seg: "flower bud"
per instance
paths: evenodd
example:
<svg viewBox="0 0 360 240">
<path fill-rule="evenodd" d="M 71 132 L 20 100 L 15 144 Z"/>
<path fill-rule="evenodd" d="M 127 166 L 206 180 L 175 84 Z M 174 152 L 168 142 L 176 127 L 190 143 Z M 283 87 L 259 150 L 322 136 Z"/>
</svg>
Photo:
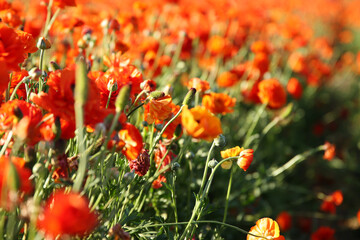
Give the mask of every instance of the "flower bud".
<svg viewBox="0 0 360 240">
<path fill-rule="evenodd" d="M 208 167 L 212 168 L 216 168 L 215 167 L 218 163 L 218 161 L 214 159 L 213 159 L 209 161 L 208 166 Z"/>
<path fill-rule="evenodd" d="M 165 96 L 165 93 L 161 91 L 154 91 L 150 93 L 150 97 L 154 99 L 157 99 Z"/>
<path fill-rule="evenodd" d="M 37 43 L 37 48 L 41 49 L 42 50 L 48 49 L 51 48 L 51 43 L 46 38 L 43 37 L 39 38 L 39 39 Z"/>
<path fill-rule="evenodd" d="M 180 164 L 177 162 L 173 162 L 171 165 L 171 170 L 174 171 L 175 171 L 180 168 Z"/>
<path fill-rule="evenodd" d="M 116 81 L 115 82 L 111 81 L 109 81 L 107 85 L 107 87 L 108 91 L 113 92 L 117 91 L 118 87 L 118 85 Z"/>
<path fill-rule="evenodd" d="M 51 61 L 50 64 L 50 70 L 53 71 L 60 70 L 61 68 L 55 61 Z"/>
<path fill-rule="evenodd" d="M 214 138 L 214 142 L 215 146 L 220 147 L 224 147 L 226 144 L 226 140 L 224 135 L 220 134 L 215 140 Z"/>
<path fill-rule="evenodd" d="M 115 103 L 116 111 L 119 112 L 124 110 L 127 103 L 128 103 L 129 99 L 130 91 L 131 91 L 131 87 L 130 85 L 126 85 L 121 88 L 117 97 L 115 101 Z"/>
<path fill-rule="evenodd" d="M 35 67 L 31 69 L 28 73 L 29 73 L 29 77 L 34 80 L 36 80 L 43 74 L 41 74 L 42 72 L 38 69 L 40 68 Z"/>
<path fill-rule="evenodd" d="M 196 90 L 195 88 L 191 88 L 186 95 L 183 101 L 182 105 L 188 105 L 194 96 L 195 96 Z"/>
<path fill-rule="evenodd" d="M 194 158 L 194 156 L 195 156 L 193 152 L 189 151 L 191 152 L 187 152 L 185 155 L 185 158 L 190 160 Z"/>
</svg>

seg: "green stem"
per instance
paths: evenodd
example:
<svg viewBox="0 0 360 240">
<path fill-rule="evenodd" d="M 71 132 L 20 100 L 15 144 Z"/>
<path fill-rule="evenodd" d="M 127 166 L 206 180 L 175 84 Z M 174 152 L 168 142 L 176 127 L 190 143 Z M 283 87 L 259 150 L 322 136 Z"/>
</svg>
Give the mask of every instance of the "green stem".
<svg viewBox="0 0 360 240">
<path fill-rule="evenodd" d="M 30 77 L 24 77 L 15 87 L 13 91 L 9 100 L 11 101 L 12 100 L 15 98 L 17 90 L 18 90 L 21 85 L 22 84 L 26 82 L 29 78 Z"/>
<path fill-rule="evenodd" d="M 110 89 L 107 101 L 106 108 L 107 109 L 109 105 L 111 97 L 113 91 Z"/>
<path fill-rule="evenodd" d="M 7 147 L 9 144 L 12 138 L 13 134 L 13 133 L 14 132 L 10 131 L 6 140 L 3 146 L 2 147 L 1 151 L 0 152 L 0 156 L 4 155 L 5 151 L 6 151 Z"/>
<path fill-rule="evenodd" d="M 203 190 L 204 184 L 205 186 L 205 181 L 207 176 L 208 168 L 208 164 L 210 160 L 211 154 L 213 150 L 213 149 L 215 146 L 215 141 L 213 141 L 213 142 L 208 153 L 207 159 L 205 165 L 205 167 L 202 180 L 201 185 L 199 192 L 199 195 L 201 195 Z"/>
<path fill-rule="evenodd" d="M 140 104 L 130 111 L 127 115 L 128 118 L 139 108 L 143 106 L 145 103 L 144 102 Z"/>
<path fill-rule="evenodd" d="M 303 161 L 309 157 L 310 156 L 317 152 L 322 151 L 326 148 L 325 147 L 324 144 L 313 149 L 308 150 L 301 154 L 296 155 L 296 156 L 291 159 L 286 163 L 282 166 L 275 170 L 270 173 L 271 178 L 272 177 L 275 177 L 279 175 L 288 169 L 297 164 Z"/>
<path fill-rule="evenodd" d="M 45 50 L 44 49 L 40 49 L 40 54 L 39 67 L 41 74 L 39 81 L 39 91 L 38 91 L 39 93 L 42 92 L 44 81 L 43 66 L 43 62 Z"/>
<path fill-rule="evenodd" d="M 228 207 L 230 195 L 232 184 L 233 176 L 236 168 L 234 168 L 234 164 L 233 163 L 231 170 L 228 186 L 226 198 L 225 203 L 225 207 L 224 211 L 223 222 L 226 222 L 227 215 L 228 209 Z"/>
<path fill-rule="evenodd" d="M 267 105 L 268 104 L 263 104 L 258 110 L 256 115 L 249 128 L 245 137 L 244 144 L 243 143 L 244 148 L 247 148 L 249 146 L 250 142 L 250 138 L 252 135 L 259 120 Z"/>
<path fill-rule="evenodd" d="M 151 146 L 149 153 L 150 157 L 151 156 L 154 150 L 157 143 L 160 139 L 167 127 L 179 116 L 183 109 L 185 105 L 182 105 L 176 115 L 167 122 L 167 123 L 162 129 L 155 139 L 155 140 Z"/>
<path fill-rule="evenodd" d="M 171 192 L 172 202 L 174 210 L 175 223 L 179 222 L 178 221 L 178 217 L 176 201 L 176 197 L 175 193 L 176 189 L 175 184 L 176 178 L 175 171 L 173 171 L 173 175 L 172 180 L 173 178 L 172 184 L 172 188 Z M 178 225 L 176 225 L 175 228 L 176 236 L 178 236 Z"/>
</svg>

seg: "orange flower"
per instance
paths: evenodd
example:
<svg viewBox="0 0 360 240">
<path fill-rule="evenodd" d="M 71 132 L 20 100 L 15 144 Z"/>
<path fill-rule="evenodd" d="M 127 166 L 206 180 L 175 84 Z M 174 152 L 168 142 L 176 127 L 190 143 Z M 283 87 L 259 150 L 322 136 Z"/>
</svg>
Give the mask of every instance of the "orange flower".
<svg viewBox="0 0 360 240">
<path fill-rule="evenodd" d="M 274 108 L 280 108 L 284 105 L 286 104 L 286 93 L 284 88 L 277 79 L 267 79 L 260 82 L 258 86 L 259 90 L 258 95 L 262 103 L 267 103 L 269 107 Z"/>
<path fill-rule="evenodd" d="M 235 73 L 227 72 L 223 72 L 218 76 L 217 81 L 218 86 L 223 87 L 230 87 L 236 84 L 238 81 L 239 80 L 236 74 Z"/>
<path fill-rule="evenodd" d="M 215 116 L 210 113 L 207 109 L 203 107 L 198 106 L 189 110 L 186 106 L 183 110 L 182 115 L 182 124 L 188 134 L 197 139 L 203 139 L 207 141 L 211 141 L 212 140 L 222 133 L 221 124 L 220 120 Z"/>
<path fill-rule="evenodd" d="M 206 47 L 212 55 L 216 55 L 221 54 L 228 55 L 230 50 L 230 45 L 229 41 L 225 38 L 220 36 L 213 36 L 208 39 Z"/>
<path fill-rule="evenodd" d="M 290 229 L 292 225 L 292 220 L 291 216 L 288 212 L 284 211 L 277 216 L 276 223 L 277 221 L 279 225 L 281 230 L 284 231 L 286 231 Z"/>
<path fill-rule="evenodd" d="M 95 213 L 90 211 L 89 202 L 86 198 L 77 193 L 72 193 L 66 194 L 62 191 L 55 193 L 47 202 L 43 212 L 39 217 L 37 224 L 38 229 L 43 230 L 48 238 L 53 239 L 60 235 L 84 236 L 90 233 L 98 224 L 98 219 Z"/>
<path fill-rule="evenodd" d="M 237 161 L 238 166 L 244 170 L 245 172 L 248 169 L 253 160 L 253 154 L 254 150 L 252 149 L 244 149 L 240 154 L 240 156 L 238 160 Z"/>
<path fill-rule="evenodd" d="M 162 186 L 163 181 L 165 184 L 167 181 L 165 176 L 163 175 L 159 175 L 159 177 L 152 183 L 152 187 L 155 189 L 161 188 L 163 185 Z"/>
<path fill-rule="evenodd" d="M 251 51 L 254 53 L 266 53 L 266 54 L 270 53 L 270 49 L 267 42 L 259 40 L 260 41 L 256 41 L 251 44 Z"/>
<path fill-rule="evenodd" d="M 6 62 L 7 67 L 11 69 L 12 70 L 19 70 L 19 64 L 23 62 L 25 59 L 25 54 L 24 47 L 25 49 L 23 42 L 16 31 L 14 29 L 10 28 L 5 24 L 4 23 L 0 23 L 0 61 L 2 61 Z"/>
<path fill-rule="evenodd" d="M 163 96 L 154 98 L 150 98 L 150 100 L 146 107 L 148 107 L 148 113 L 147 118 L 148 116 L 148 122 L 151 123 L 155 120 L 159 120 L 162 121 L 168 118 L 169 118 L 170 115 L 172 111 L 171 105 L 172 101 L 172 99 L 170 95 L 165 95 L 167 96 Z"/>
<path fill-rule="evenodd" d="M 321 226 L 323 227 L 318 228 L 318 230 L 311 235 L 311 240 L 335 240 L 334 236 L 335 232 L 335 230 L 329 227 Z"/>
<path fill-rule="evenodd" d="M 0 206 L 4 207 L 9 210 L 18 202 L 18 198 L 15 199 L 9 195 L 12 191 L 16 192 L 17 191 L 27 194 L 31 194 L 33 190 L 33 186 L 31 181 L 29 179 L 32 174 L 31 170 L 24 167 L 26 161 L 22 158 L 15 157 L 9 158 L 1 155 L 0 160 L 0 192 L 7 194 L 2 199 L 1 197 Z M 15 172 L 10 169 L 15 168 Z M 15 185 L 17 181 L 20 185 Z"/>
<path fill-rule="evenodd" d="M 60 8 L 65 8 L 67 6 L 76 6 L 76 4 L 75 0 L 54 0 L 54 5 Z"/>
<path fill-rule="evenodd" d="M 143 147 L 143 140 L 141 135 L 138 129 L 133 125 L 129 123 L 125 123 L 123 124 L 122 125 L 122 129 L 118 132 L 117 137 L 119 139 L 117 143 L 116 143 L 118 148 L 119 147 L 128 160 L 132 160 L 136 159 L 139 155 Z"/>
<path fill-rule="evenodd" d="M 172 159 L 176 157 L 176 156 L 170 149 L 168 153 L 167 152 L 166 145 L 165 145 L 160 141 L 159 140 L 158 148 L 155 149 L 154 153 L 154 157 L 156 168 L 159 168 L 160 166 L 160 170 L 165 167 L 169 164 L 171 163 Z"/>
<path fill-rule="evenodd" d="M 336 153 L 335 145 L 332 144 L 328 142 L 325 142 L 324 147 L 325 145 L 325 153 L 324 151 L 323 159 L 330 161 L 335 157 Z"/>
<path fill-rule="evenodd" d="M 302 86 L 299 81 L 295 78 L 291 78 L 288 82 L 287 87 L 287 91 L 296 99 L 300 99 L 303 91 Z"/>
<path fill-rule="evenodd" d="M 343 201 L 343 195 L 341 191 L 340 190 L 333 192 L 333 193 L 325 198 L 322 203 L 320 209 L 325 212 L 329 212 L 335 214 L 336 210 L 336 206 L 340 206 Z"/>
<path fill-rule="evenodd" d="M 280 232 L 279 228 L 278 223 L 270 218 L 262 218 L 257 221 L 255 226 L 252 227 L 249 232 L 250 233 L 258 236 L 265 237 L 268 239 L 281 239 Z M 256 237 L 249 234 L 247 236 L 247 240 L 260 240 L 264 238 L 262 238 Z"/>
<path fill-rule="evenodd" d="M 360 210 L 358 210 L 357 214 L 357 218 L 359 225 L 360 223 Z"/>
<path fill-rule="evenodd" d="M 210 86 L 208 81 L 202 80 L 198 78 L 192 78 L 188 81 L 187 85 L 188 89 L 195 88 L 197 92 L 204 92 L 210 89 Z"/>
<path fill-rule="evenodd" d="M 33 145 L 37 143 L 40 139 L 40 134 L 39 129 L 37 125 L 41 121 L 42 115 L 41 110 L 29 103 L 23 100 L 12 100 L 14 101 L 9 101 L 1 105 L 0 110 L 0 130 L 4 131 L 7 130 L 12 129 L 15 135 L 21 139 L 26 140 L 28 144 Z"/>
<path fill-rule="evenodd" d="M 231 157 L 235 157 L 240 155 L 240 153 L 245 149 L 243 148 L 238 147 L 240 146 L 236 146 L 236 147 L 228 149 L 225 150 L 220 152 L 221 153 L 221 157 L 224 159 Z M 222 166 L 221 167 L 225 169 L 230 169 L 232 165 L 233 160 L 228 160 L 230 161 L 226 161 L 220 165 Z"/>
<path fill-rule="evenodd" d="M 202 105 L 206 108 L 211 112 L 215 114 L 221 114 L 225 115 L 226 113 L 230 113 L 234 111 L 233 109 L 230 109 L 235 106 L 236 100 L 235 98 L 232 98 L 228 95 L 224 93 L 215 93 L 211 92 L 212 93 L 204 95 L 202 101 Z"/>
<path fill-rule="evenodd" d="M 58 119 L 52 114 L 45 114 L 42 120 L 43 122 L 40 126 L 40 131 L 42 138 L 46 141 L 51 141 L 55 139 L 56 135 L 56 133 L 54 133 L 54 130 L 60 130 L 59 134 L 61 135 L 57 136 L 62 139 L 67 140 L 74 137 L 75 135 L 75 130 L 76 128 L 74 122 L 70 122 L 65 120 L 58 117 Z M 56 123 L 56 121 L 59 121 L 60 126 L 60 129 L 55 129 L 57 128 Z"/>
</svg>

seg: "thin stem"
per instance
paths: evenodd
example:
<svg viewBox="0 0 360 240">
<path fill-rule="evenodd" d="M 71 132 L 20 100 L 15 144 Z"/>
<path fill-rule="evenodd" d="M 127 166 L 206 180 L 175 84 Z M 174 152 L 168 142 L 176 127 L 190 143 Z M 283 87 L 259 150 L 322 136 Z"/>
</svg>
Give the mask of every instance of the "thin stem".
<svg viewBox="0 0 360 240">
<path fill-rule="evenodd" d="M 250 138 L 252 135 L 259 120 L 267 105 L 268 104 L 263 104 L 258 110 L 256 115 L 249 128 L 245 137 L 244 143 L 243 145 L 245 148 L 249 146 L 250 142 Z"/>
<path fill-rule="evenodd" d="M 226 222 L 227 214 L 228 210 L 228 206 L 230 195 L 232 184 L 233 176 L 236 168 L 234 168 L 234 164 L 233 163 L 231 170 L 228 186 L 226 198 L 225 203 L 225 207 L 224 211 L 223 222 Z"/>
<path fill-rule="evenodd" d="M 44 81 L 43 68 L 44 70 L 43 66 L 43 62 L 45 51 L 44 49 L 40 49 L 40 54 L 39 67 L 41 74 L 39 81 L 39 92 L 41 92 L 43 88 Z"/>
<path fill-rule="evenodd" d="M 213 142 L 208 153 L 207 159 L 206 162 L 204 171 L 202 180 L 201 185 L 199 192 L 200 196 L 202 193 L 205 182 L 208 170 L 208 164 L 210 160 L 211 154 L 213 150 L 213 149 L 215 146 L 215 141 L 213 141 Z"/>
<path fill-rule="evenodd" d="M 162 129 L 155 139 L 155 141 L 153 143 L 149 152 L 150 157 L 151 156 L 154 150 L 157 143 L 160 139 L 167 127 L 179 116 L 183 109 L 185 105 L 182 105 L 176 115 L 171 119 L 167 122 L 167 123 Z"/>
<path fill-rule="evenodd" d="M 127 115 L 127 117 L 130 117 L 138 108 L 142 107 L 145 103 L 144 102 L 140 104 L 130 111 Z"/>
<path fill-rule="evenodd" d="M 15 98 L 17 90 L 18 90 L 21 85 L 22 84 L 26 82 L 27 79 L 28 81 L 29 77 L 24 77 L 15 87 L 13 91 L 9 100 L 11 101 L 12 100 Z"/>
<path fill-rule="evenodd" d="M 112 93 L 113 92 L 112 89 L 110 89 L 107 101 L 106 106 L 106 110 L 108 108 L 110 101 Z"/>
<path fill-rule="evenodd" d="M 14 132 L 10 131 L 6 140 L 3 146 L 2 147 L 1 151 L 0 152 L 0 156 L 4 155 L 5 151 L 6 151 L 7 147 L 9 144 L 12 138 L 13 134 L 13 133 Z"/>
<path fill-rule="evenodd" d="M 303 161 L 308 157 L 312 155 L 317 152 L 322 151 L 326 148 L 325 147 L 324 144 L 313 149 L 308 150 L 301 154 L 296 155 L 296 156 L 291 159 L 286 163 L 282 166 L 275 170 L 270 173 L 271 178 L 272 177 L 275 177 L 279 175 L 288 169 L 297 164 Z"/>
<path fill-rule="evenodd" d="M 269 240 L 273 239 L 271 238 L 270 238 L 253 234 L 245 230 L 235 226 L 225 223 L 217 221 L 211 220 L 201 220 L 199 221 L 194 221 L 193 224 L 203 224 L 208 223 L 222 225 L 226 227 L 231 228 L 239 232 L 250 235 L 255 237 Z M 131 230 L 147 228 L 152 227 L 172 226 L 177 225 L 185 225 L 189 223 L 187 222 L 180 222 L 176 223 L 168 223 L 154 224 L 142 226 L 139 226 L 131 229 Z"/>
</svg>

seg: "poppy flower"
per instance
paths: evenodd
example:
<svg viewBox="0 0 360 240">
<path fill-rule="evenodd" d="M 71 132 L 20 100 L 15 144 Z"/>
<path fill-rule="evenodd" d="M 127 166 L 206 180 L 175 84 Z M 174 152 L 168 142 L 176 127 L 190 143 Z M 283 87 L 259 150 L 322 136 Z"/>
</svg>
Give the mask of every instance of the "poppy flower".
<svg viewBox="0 0 360 240">
<path fill-rule="evenodd" d="M 328 142 L 325 142 L 324 147 L 325 147 L 325 151 L 323 157 L 323 159 L 330 161 L 335 157 L 336 153 L 335 145 L 332 144 Z"/>
<path fill-rule="evenodd" d="M 326 196 L 321 205 L 320 209 L 325 212 L 329 212 L 335 214 L 336 210 L 336 206 L 338 206 L 342 204 L 343 200 L 343 195 L 341 191 L 339 190 L 334 192 L 330 195 Z"/>
<path fill-rule="evenodd" d="M 255 226 L 254 226 L 250 229 L 249 233 L 269 239 L 281 239 L 280 232 L 278 223 L 270 218 L 262 218 L 257 221 Z M 249 234 L 247 236 L 247 240 L 259 240 L 264 238 L 262 238 L 256 237 Z"/>
<path fill-rule="evenodd" d="M 157 179 L 152 183 L 152 188 L 157 189 L 161 188 L 163 185 L 162 186 L 163 181 L 165 184 L 167 181 L 166 177 L 163 175 L 159 175 Z"/>
<path fill-rule="evenodd" d="M 204 92 L 210 89 L 210 87 L 209 82 L 205 81 L 206 80 L 202 80 L 199 78 L 191 78 L 187 83 L 187 85 L 188 89 L 195 88 L 197 92 Z"/>
<path fill-rule="evenodd" d="M 223 87 L 230 87 L 236 84 L 238 81 L 239 80 L 236 74 L 227 71 L 222 73 L 218 76 L 216 81 L 217 81 L 218 86 Z"/>
<path fill-rule="evenodd" d="M 260 82 L 258 86 L 259 90 L 258 95 L 262 103 L 266 103 L 269 107 L 274 108 L 280 108 L 286 104 L 286 93 L 284 88 L 277 79 L 268 79 L 260 81 Z"/>
<path fill-rule="evenodd" d="M 148 122 L 151 123 L 155 120 L 159 120 L 162 121 L 168 118 L 169 118 L 170 115 L 172 111 L 171 105 L 172 101 L 172 99 L 170 95 L 165 95 L 167 96 L 155 97 L 151 97 L 149 102 L 146 107 L 148 108 L 148 113 L 146 113 L 148 118 Z"/>
<path fill-rule="evenodd" d="M 279 225 L 279 226 L 282 231 L 287 231 L 291 228 L 292 224 L 292 220 L 291 216 L 288 212 L 284 211 L 280 213 L 277 218 L 276 221 Z"/>
<path fill-rule="evenodd" d="M 222 158 L 225 159 L 230 157 L 234 157 L 239 156 L 242 151 L 245 149 L 243 148 L 238 147 L 240 146 L 236 146 L 236 147 L 228 149 L 225 150 L 220 152 Z M 233 160 L 228 160 L 230 161 L 224 161 L 226 162 L 222 163 L 221 167 L 225 169 L 230 169 L 232 165 Z"/>
<path fill-rule="evenodd" d="M 0 23 L 0 61 L 4 61 L 9 69 L 14 70 L 19 70 L 19 64 L 23 62 L 24 61 L 26 56 L 26 52 L 24 51 L 25 47 L 23 42 L 18 33 L 13 29 L 9 27 L 4 23 Z"/>
<path fill-rule="evenodd" d="M 40 122 L 42 117 L 42 113 L 40 109 L 33 105 L 23 100 L 19 100 L 15 100 L 9 101 L 1 105 L 0 110 L 0 130 L 4 131 L 7 130 L 13 130 L 15 135 L 22 140 L 26 140 L 27 144 L 33 145 L 40 141 L 40 134 L 38 126 L 37 126 Z"/>
<path fill-rule="evenodd" d="M 252 149 L 244 149 L 240 154 L 240 156 L 238 160 L 237 161 L 238 166 L 244 170 L 244 171 L 248 171 L 247 170 L 251 164 L 253 160 L 253 154 L 254 150 Z"/>
<path fill-rule="evenodd" d="M 335 240 L 334 233 L 335 235 L 335 230 L 329 227 L 323 226 L 319 228 L 311 235 L 311 240 Z"/>
<path fill-rule="evenodd" d="M 39 126 L 40 130 L 40 133 L 42 137 L 45 141 L 50 141 L 54 140 L 57 136 L 55 135 L 57 134 L 61 134 L 57 137 L 59 137 L 62 139 L 67 140 L 73 138 L 75 135 L 75 131 L 76 127 L 74 123 L 58 117 L 57 118 L 52 114 L 45 114 L 42 120 L 43 123 Z M 56 125 L 56 121 L 59 121 L 59 126 L 57 126 Z M 56 131 L 60 131 L 61 132 L 56 132 Z M 59 129 L 55 129 L 58 128 L 59 127 Z"/>
<path fill-rule="evenodd" d="M 168 151 L 166 146 L 166 145 L 161 142 L 163 141 L 159 141 L 158 147 L 155 149 L 154 154 L 154 158 L 156 167 L 159 168 L 160 166 L 160 170 L 170 164 L 173 158 L 177 157 L 176 156 L 171 150 Z M 167 150 L 168 152 L 167 154 Z"/>
<path fill-rule="evenodd" d="M 71 7 L 76 6 L 76 4 L 75 0 L 54 0 L 53 4 L 58 7 L 60 8 L 64 8 L 68 6 Z"/>
<path fill-rule="evenodd" d="M 358 210 L 357 214 L 357 218 L 359 225 L 360 223 L 360 210 Z"/>
<path fill-rule="evenodd" d="M 115 144 L 116 150 L 117 150 L 121 151 L 126 157 L 129 161 L 134 160 L 138 157 L 141 152 L 143 148 L 143 140 L 141 135 L 138 129 L 133 125 L 129 123 L 123 123 L 122 125 L 122 129 L 117 133 L 113 136 L 112 140 L 109 141 L 108 148 L 112 148 Z"/>
<path fill-rule="evenodd" d="M 12 94 L 15 88 L 23 79 L 29 75 L 27 71 L 26 70 L 22 70 L 20 71 L 16 71 L 12 72 L 12 74 L 10 84 L 10 92 L 8 93 Z M 21 84 L 17 90 L 16 93 L 16 94 L 20 100 L 21 99 L 25 100 L 26 98 L 26 91 L 25 84 Z"/>
<path fill-rule="evenodd" d="M 211 92 L 211 93 L 204 95 L 202 101 L 202 105 L 206 108 L 211 112 L 215 114 L 220 114 L 225 115 L 226 113 L 230 113 L 235 111 L 231 108 L 235 106 L 236 100 L 235 98 L 232 98 L 228 95 L 224 93 L 217 93 Z"/>
<path fill-rule="evenodd" d="M 187 133 L 194 138 L 199 139 L 203 139 L 207 141 L 211 141 L 212 140 L 222 133 L 221 123 L 219 119 L 208 111 L 205 107 L 198 106 L 191 109 L 184 107 L 182 114 L 182 124 Z"/>
<path fill-rule="evenodd" d="M 295 78 L 290 78 L 287 85 L 287 91 L 291 94 L 293 98 L 298 99 L 300 99 L 303 91 L 302 86 L 299 81 Z"/>
<path fill-rule="evenodd" d="M 67 194 L 62 191 L 56 193 L 48 199 L 43 211 L 39 216 L 37 224 L 37 228 L 45 232 L 46 236 L 51 239 L 55 239 L 58 235 L 84 236 L 90 233 L 98 224 L 98 218 L 96 214 L 89 209 L 89 201 L 84 197 L 77 193 L 71 193 Z"/>
<path fill-rule="evenodd" d="M 10 196 L 11 191 L 15 192 L 19 191 L 20 193 L 31 194 L 33 190 L 33 185 L 30 179 L 29 179 L 32 174 L 31 170 L 24 167 L 26 161 L 22 158 L 15 157 L 9 158 L 1 155 L 0 160 L 0 168 L 2 169 L 0 173 L 0 192 L 5 193 L 4 198 L 1 198 L 0 205 L 5 208 L 9 210 L 20 200 L 18 195 L 16 199 Z"/>
</svg>

